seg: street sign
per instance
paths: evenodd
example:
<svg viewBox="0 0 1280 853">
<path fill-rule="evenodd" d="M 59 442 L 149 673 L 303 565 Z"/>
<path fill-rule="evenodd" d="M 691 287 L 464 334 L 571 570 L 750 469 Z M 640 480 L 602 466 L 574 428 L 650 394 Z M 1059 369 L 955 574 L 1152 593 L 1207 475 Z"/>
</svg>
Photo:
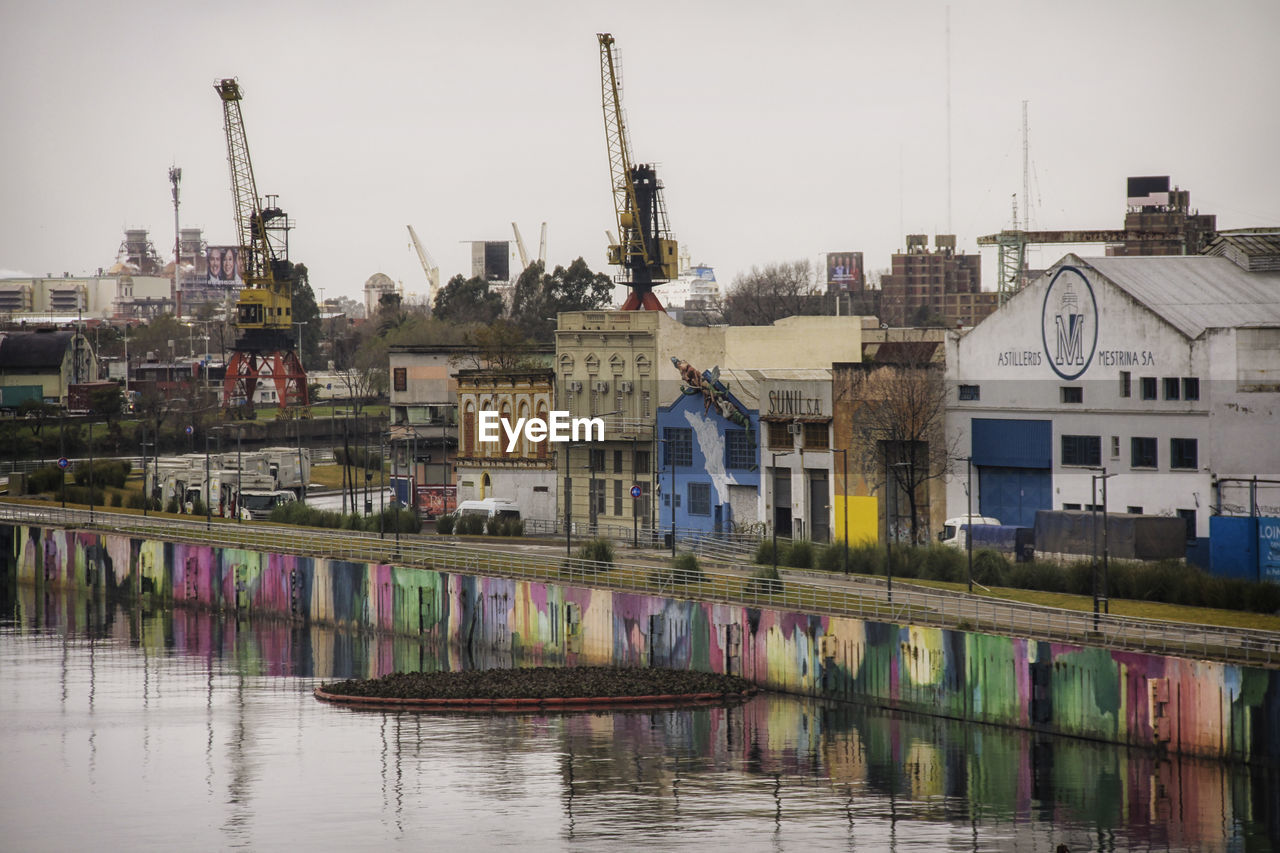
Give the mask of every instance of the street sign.
<svg viewBox="0 0 1280 853">
<path fill-rule="evenodd" d="M 185 433 L 189 436 L 193 434 L 194 430 L 192 425 L 185 426 Z"/>
<path fill-rule="evenodd" d="M 637 498 L 641 497 L 642 492 L 641 485 L 636 484 L 631 487 L 630 492 L 632 498 Z"/>
<path fill-rule="evenodd" d="M 57 464 L 59 468 L 65 470 L 69 465 L 69 460 L 65 457 L 61 457 L 57 460 Z"/>
</svg>

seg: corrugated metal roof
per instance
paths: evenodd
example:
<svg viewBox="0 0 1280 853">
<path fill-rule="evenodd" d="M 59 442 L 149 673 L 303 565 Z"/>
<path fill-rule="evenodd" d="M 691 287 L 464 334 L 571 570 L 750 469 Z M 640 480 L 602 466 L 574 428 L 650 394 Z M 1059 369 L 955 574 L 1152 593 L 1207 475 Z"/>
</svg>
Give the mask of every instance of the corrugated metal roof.
<svg viewBox="0 0 1280 853">
<path fill-rule="evenodd" d="M 1144 257 L 1110 257 L 1081 259 L 1106 278 L 1191 338 L 1198 338 L 1206 329 L 1280 325 L 1280 272 L 1247 272 L 1226 258 L 1197 256 L 1148 256 Z"/>
<path fill-rule="evenodd" d="M 0 337 L 0 368 L 21 369 L 37 369 L 46 368 L 56 370 L 60 367 L 75 336 L 74 332 L 9 332 Z"/>
</svg>

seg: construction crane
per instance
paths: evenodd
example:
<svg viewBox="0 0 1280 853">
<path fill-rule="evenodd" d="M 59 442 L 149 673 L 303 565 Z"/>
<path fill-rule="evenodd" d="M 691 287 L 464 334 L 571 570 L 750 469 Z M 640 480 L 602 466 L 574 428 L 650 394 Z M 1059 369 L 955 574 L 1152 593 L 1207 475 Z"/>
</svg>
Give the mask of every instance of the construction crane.
<svg viewBox="0 0 1280 853">
<path fill-rule="evenodd" d="M 252 417 L 259 383 L 270 382 L 275 386 L 276 399 L 283 411 L 307 406 L 307 383 L 293 332 L 292 305 L 293 272 L 288 259 L 288 218 L 269 195 L 265 207 L 257 192 L 241 109 L 242 92 L 236 79 L 223 79 L 214 85 L 222 103 L 239 246 L 241 271 L 244 283 L 237 300 L 235 322 L 237 336 L 224 381 L 224 405 Z"/>
<path fill-rule="evenodd" d="M 1093 243 L 1122 244 L 1129 241 L 1167 240 L 1169 236 L 1120 229 L 1045 231 L 1033 231 L 1015 229 L 977 238 L 978 246 L 998 246 L 998 302 L 1001 306 L 1024 285 L 1026 246 L 1036 244 L 1080 244 Z M 1017 222 L 1016 202 L 1013 221 Z"/>
<path fill-rule="evenodd" d="M 654 285 L 677 278 L 679 271 L 678 245 L 670 234 L 662 191 L 663 187 L 652 164 L 632 164 L 627 128 L 622 111 L 618 63 L 614 54 L 614 38 L 608 33 L 599 33 L 598 37 L 601 67 L 602 104 L 613 191 L 615 215 L 620 241 L 609 246 L 608 262 L 623 268 L 616 280 L 630 284 L 631 291 L 621 310 L 664 310 L 653 290 Z"/>
<path fill-rule="evenodd" d="M 521 270 L 528 269 L 530 263 L 526 249 L 519 229 L 517 223 L 513 221 L 511 224 L 513 229 L 521 264 Z"/>
<path fill-rule="evenodd" d="M 512 225 L 522 269 L 527 269 L 530 265 L 530 260 L 520 231 L 517 223 L 512 221 Z M 541 224 L 539 251 L 536 261 L 545 265 L 546 259 L 547 224 L 544 220 Z"/>
<path fill-rule="evenodd" d="M 426 299 L 428 306 L 432 305 L 432 300 L 439 287 L 439 268 L 434 259 L 421 243 L 412 225 L 407 225 L 408 231 L 413 245 L 418 255 L 428 282 L 428 290 L 426 294 Z"/>
</svg>

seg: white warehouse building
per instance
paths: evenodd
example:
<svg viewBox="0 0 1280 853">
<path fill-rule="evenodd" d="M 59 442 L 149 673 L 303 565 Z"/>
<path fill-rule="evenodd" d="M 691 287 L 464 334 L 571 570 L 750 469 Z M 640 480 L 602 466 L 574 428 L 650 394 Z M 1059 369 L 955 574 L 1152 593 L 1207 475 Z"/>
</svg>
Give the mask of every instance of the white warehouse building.
<svg viewBox="0 0 1280 853">
<path fill-rule="evenodd" d="M 962 458 L 947 486 L 948 515 L 966 513 L 966 456 L 972 460 L 973 510 L 1007 524 L 1033 526 L 1037 509 L 1088 509 L 1101 502 L 1102 488 L 1093 478 L 1107 469 L 1107 510 L 1184 517 L 1190 538 L 1208 537 L 1210 516 L 1219 510 L 1248 512 L 1248 478 L 1280 480 L 1280 237 L 1230 234 L 1220 237 L 1203 256 L 1081 258 L 1069 254 L 970 331 L 948 333 L 946 366 L 951 386 L 946 428 Z"/>
</svg>

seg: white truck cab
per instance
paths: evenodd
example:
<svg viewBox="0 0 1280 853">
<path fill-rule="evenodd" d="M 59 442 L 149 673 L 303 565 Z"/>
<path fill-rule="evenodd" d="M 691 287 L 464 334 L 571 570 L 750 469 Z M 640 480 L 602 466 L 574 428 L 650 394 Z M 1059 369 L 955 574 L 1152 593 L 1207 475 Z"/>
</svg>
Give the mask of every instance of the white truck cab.
<svg viewBox="0 0 1280 853">
<path fill-rule="evenodd" d="M 993 525 L 998 526 L 1002 523 L 996 518 L 977 515 L 965 515 L 947 519 L 938 537 L 941 544 L 962 549 L 966 548 L 968 543 L 967 531 L 961 527 L 976 525 Z"/>
</svg>

